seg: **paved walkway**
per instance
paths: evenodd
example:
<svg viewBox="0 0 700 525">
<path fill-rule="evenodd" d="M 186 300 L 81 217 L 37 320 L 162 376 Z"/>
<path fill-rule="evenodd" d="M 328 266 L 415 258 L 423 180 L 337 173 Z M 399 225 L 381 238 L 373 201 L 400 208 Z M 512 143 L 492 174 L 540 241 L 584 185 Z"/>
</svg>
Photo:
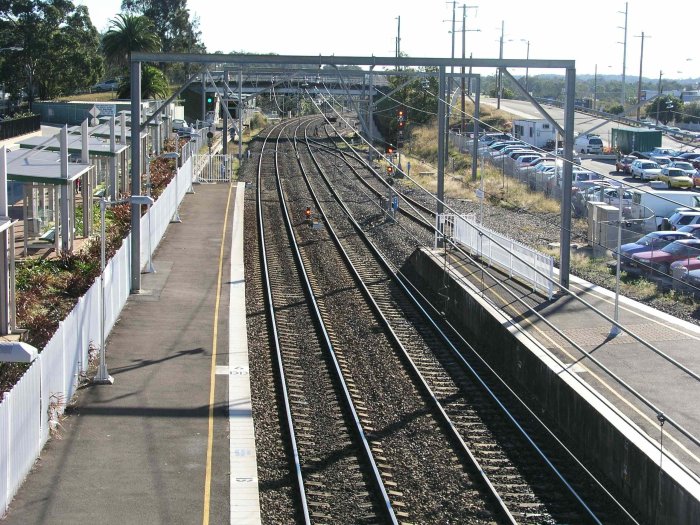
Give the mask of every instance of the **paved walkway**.
<svg viewBox="0 0 700 525">
<path fill-rule="evenodd" d="M 4 524 L 159 524 L 228 523 L 231 518 L 228 386 L 229 303 L 231 228 L 236 187 L 222 184 L 197 186 L 195 195 L 187 195 L 180 210 L 182 224 L 171 224 L 154 258 L 156 273 L 143 275 L 143 294 L 131 296 L 107 343 L 108 367 L 116 382 L 110 386 L 89 386 L 83 389 L 61 425 L 59 436 L 50 441 L 34 469 L 12 503 Z M 238 411 L 237 416 L 247 418 L 251 414 Z M 210 404 L 210 383 L 215 385 Z"/>
</svg>

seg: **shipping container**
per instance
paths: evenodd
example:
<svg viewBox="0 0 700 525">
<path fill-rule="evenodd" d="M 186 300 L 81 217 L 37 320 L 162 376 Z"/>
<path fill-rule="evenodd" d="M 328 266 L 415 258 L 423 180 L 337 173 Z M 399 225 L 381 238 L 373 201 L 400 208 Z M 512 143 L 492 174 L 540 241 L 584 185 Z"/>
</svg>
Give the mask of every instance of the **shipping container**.
<svg viewBox="0 0 700 525">
<path fill-rule="evenodd" d="M 634 151 L 646 152 L 654 149 L 654 147 L 659 147 L 662 143 L 662 132 L 657 130 L 633 128 L 612 128 L 612 148 L 624 154 L 628 154 Z"/>
</svg>

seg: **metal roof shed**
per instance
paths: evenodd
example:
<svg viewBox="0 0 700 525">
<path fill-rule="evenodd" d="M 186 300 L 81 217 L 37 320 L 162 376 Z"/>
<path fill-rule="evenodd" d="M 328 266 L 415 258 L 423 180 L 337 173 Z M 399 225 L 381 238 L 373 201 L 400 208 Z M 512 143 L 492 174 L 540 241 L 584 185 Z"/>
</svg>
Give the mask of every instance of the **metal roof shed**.
<svg viewBox="0 0 700 525">
<path fill-rule="evenodd" d="M 79 155 L 84 160 L 89 158 L 92 165 L 96 167 L 97 178 L 95 185 L 105 181 L 107 194 L 115 201 L 120 187 L 125 191 L 128 186 L 128 156 L 129 146 L 125 144 L 118 144 L 110 145 L 110 139 L 89 136 L 87 142 L 87 153 L 83 149 L 83 139 L 82 135 L 68 135 L 67 148 L 70 155 Z M 30 137 L 19 142 L 20 148 L 29 149 L 42 148 L 49 151 L 60 151 L 60 142 L 57 136 L 47 139 L 45 137 Z M 87 199 L 92 192 L 93 180 L 84 186 L 83 198 Z"/>
<path fill-rule="evenodd" d="M 90 172 L 92 168 L 89 164 L 77 163 L 68 163 L 67 148 L 64 154 L 44 151 L 20 150 L 7 152 L 7 180 L 25 183 L 24 209 L 27 210 L 26 183 L 37 183 L 54 187 L 54 198 L 59 204 L 60 211 L 57 222 L 56 228 L 60 227 L 61 235 L 54 235 L 56 246 L 56 251 L 71 251 L 73 246 L 73 226 L 75 222 L 74 191 L 74 182 L 84 175 Z M 65 127 L 62 131 L 62 141 L 66 141 L 67 135 Z M 83 220 L 85 224 L 91 214 L 84 214 Z M 25 252 L 26 250 L 27 237 L 25 233 Z"/>
</svg>

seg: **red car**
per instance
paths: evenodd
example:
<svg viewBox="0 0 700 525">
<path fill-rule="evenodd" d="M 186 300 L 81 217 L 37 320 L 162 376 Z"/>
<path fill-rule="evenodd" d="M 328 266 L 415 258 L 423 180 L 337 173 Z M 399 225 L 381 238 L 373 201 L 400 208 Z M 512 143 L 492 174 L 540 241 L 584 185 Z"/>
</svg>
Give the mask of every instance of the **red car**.
<svg viewBox="0 0 700 525">
<path fill-rule="evenodd" d="M 675 241 L 660 249 L 652 251 L 639 252 L 633 255 L 630 265 L 638 267 L 643 271 L 655 271 L 663 273 L 669 273 L 671 264 L 676 261 L 687 261 L 700 256 L 700 239 L 685 239 L 683 240 Z"/>
<path fill-rule="evenodd" d="M 636 157 L 631 155 L 627 155 L 622 157 L 616 161 L 616 172 L 622 171 L 623 173 L 630 174 L 631 170 L 630 166 L 633 161 L 638 159 Z"/>
<path fill-rule="evenodd" d="M 670 267 L 671 274 L 675 268 L 684 268 L 688 271 L 695 270 L 700 270 L 700 256 L 693 258 L 689 259 L 685 259 L 678 261 L 673 262 Z"/>
</svg>

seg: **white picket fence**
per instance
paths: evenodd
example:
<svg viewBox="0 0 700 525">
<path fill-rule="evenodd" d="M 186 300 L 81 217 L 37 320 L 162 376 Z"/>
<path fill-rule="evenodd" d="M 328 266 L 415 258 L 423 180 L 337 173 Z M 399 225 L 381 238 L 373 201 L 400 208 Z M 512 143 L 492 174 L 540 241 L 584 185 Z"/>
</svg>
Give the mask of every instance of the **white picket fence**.
<svg viewBox="0 0 700 525">
<path fill-rule="evenodd" d="M 86 372 L 91 344 L 96 349 L 100 340 L 100 311 L 99 306 L 100 282 L 99 277 L 66 318 L 62 321 L 53 337 L 12 390 L 6 394 L 0 403 L 0 517 L 6 513 L 9 504 L 49 438 L 52 421 L 65 410 L 65 404 L 74 396 L 81 375 Z M 146 264 L 149 247 L 149 232 L 151 237 L 150 248 L 153 252 L 162 238 L 175 211 L 190 186 L 192 178 L 192 158 L 190 157 L 178 171 L 177 175 L 146 214 L 141 219 L 141 262 Z M 108 263 L 105 270 L 105 334 L 109 334 L 129 296 L 131 283 L 130 260 L 130 237 L 126 238 L 116 254 Z"/>
<path fill-rule="evenodd" d="M 554 290 L 554 262 L 553 258 L 494 231 L 477 224 L 474 214 L 464 215 L 442 214 L 437 216 L 437 229 L 447 237 L 464 246 L 470 254 L 478 257 L 487 264 L 497 266 L 512 278 L 516 277 L 532 286 L 533 290 L 543 292 L 550 300 L 553 296 Z M 438 239 L 436 234 L 436 245 Z"/>
</svg>

